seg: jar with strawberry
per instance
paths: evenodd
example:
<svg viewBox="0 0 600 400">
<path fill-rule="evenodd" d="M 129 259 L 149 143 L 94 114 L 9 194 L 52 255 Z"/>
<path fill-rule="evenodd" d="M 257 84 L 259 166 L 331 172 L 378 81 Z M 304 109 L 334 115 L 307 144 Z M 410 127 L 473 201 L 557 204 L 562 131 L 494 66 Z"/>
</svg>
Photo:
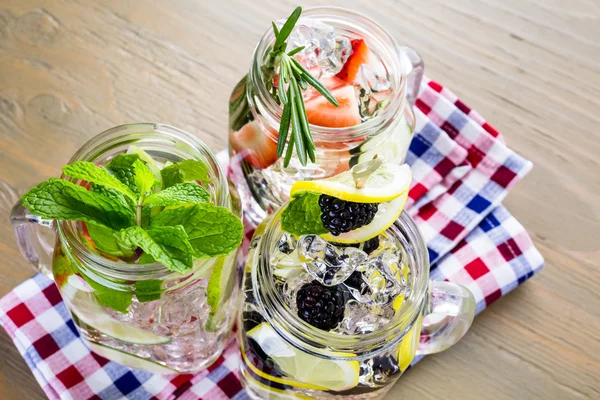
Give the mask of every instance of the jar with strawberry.
<svg viewBox="0 0 600 400">
<path fill-rule="evenodd" d="M 415 122 L 412 106 L 418 91 L 423 73 L 423 62 L 413 50 L 399 45 L 385 30 L 373 21 L 353 11 L 339 8 L 319 7 L 305 10 L 297 9 L 286 19 L 276 21 L 259 42 L 254 52 L 249 72 L 234 88 L 229 102 L 229 149 L 231 160 L 228 176 L 236 185 L 246 206 L 246 217 L 256 224 L 287 201 L 290 188 L 295 181 L 324 179 L 350 169 L 354 165 L 378 155 L 388 162 L 403 163 L 414 132 Z"/>
</svg>

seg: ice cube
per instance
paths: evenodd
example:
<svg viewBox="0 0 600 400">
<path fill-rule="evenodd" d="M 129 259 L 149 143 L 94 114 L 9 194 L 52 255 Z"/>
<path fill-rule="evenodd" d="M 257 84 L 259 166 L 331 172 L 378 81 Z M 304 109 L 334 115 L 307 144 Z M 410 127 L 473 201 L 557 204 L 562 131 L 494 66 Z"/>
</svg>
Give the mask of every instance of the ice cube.
<svg viewBox="0 0 600 400">
<path fill-rule="evenodd" d="M 348 38 L 341 36 L 337 36 L 335 39 L 335 46 L 329 54 L 324 52 L 317 57 L 319 66 L 321 67 L 322 73 L 322 77 L 329 77 L 338 74 L 352 52 L 352 48 L 350 40 Z"/>
<path fill-rule="evenodd" d="M 368 256 L 365 252 L 353 247 L 347 247 L 339 248 L 333 245 L 316 235 L 307 235 L 301 237 L 298 242 L 298 250 L 299 258 L 307 272 L 323 285 L 328 286 L 334 286 L 343 282 L 353 273 L 358 266 L 364 263 Z"/>
<path fill-rule="evenodd" d="M 297 241 L 294 236 L 286 232 L 282 234 L 282 236 L 278 243 L 278 247 L 279 251 L 285 254 L 290 254 L 295 250 L 297 245 Z"/>
<path fill-rule="evenodd" d="M 401 293 L 406 293 L 408 286 L 407 280 L 403 272 L 406 267 L 403 262 L 403 253 L 393 242 L 381 235 L 379 247 L 371 253 L 364 263 L 356 267 L 356 272 L 344 283 L 351 295 L 360 303 L 373 304 L 387 304 L 391 302 L 395 296 Z"/>
<path fill-rule="evenodd" d="M 387 324 L 394 315 L 394 311 L 389 307 L 384 307 L 362 303 L 355 300 L 351 300 L 346 303 L 345 316 L 338 329 L 340 333 L 352 335 L 355 334 L 362 334 L 372 332 L 380 329 Z"/>
<path fill-rule="evenodd" d="M 335 28 L 318 20 L 304 17 L 300 17 L 288 38 L 288 43 L 287 50 L 289 51 L 302 46 L 306 48 L 297 54 L 302 64 L 309 70 L 317 66 L 321 68 L 321 73 L 317 73 L 319 79 L 322 76 L 326 77 L 335 75 L 340 71 L 350 54 L 352 47 L 349 39 L 342 36 L 335 36 Z M 283 26 L 286 20 L 280 20 L 276 22 L 279 29 Z"/>
</svg>

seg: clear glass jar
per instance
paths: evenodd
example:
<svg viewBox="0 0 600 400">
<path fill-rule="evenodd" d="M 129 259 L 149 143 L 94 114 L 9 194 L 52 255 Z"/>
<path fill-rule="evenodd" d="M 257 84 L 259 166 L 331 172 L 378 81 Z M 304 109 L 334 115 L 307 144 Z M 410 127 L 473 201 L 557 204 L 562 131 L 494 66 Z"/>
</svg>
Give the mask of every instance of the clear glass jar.
<svg viewBox="0 0 600 400">
<path fill-rule="evenodd" d="M 392 93 L 389 103 L 379 114 L 363 123 L 347 128 L 330 128 L 309 124 L 316 147 L 316 162 L 302 166 L 294 154 L 288 168 L 283 168 L 283 158 L 278 159 L 275 152 L 282 110 L 267 89 L 260 70 L 274 40 L 272 29 L 267 31 L 255 49 L 249 73 L 235 87 L 230 98 L 229 109 L 229 145 L 231 160 L 229 174 L 239 191 L 245 206 L 245 216 L 257 225 L 268 214 L 276 210 L 288 199 L 289 189 L 294 182 L 301 180 L 313 180 L 326 178 L 347 170 L 357 163 L 371 158 L 376 154 L 384 156 L 388 162 L 403 163 L 412 138 L 415 122 L 412 105 L 418 92 L 423 72 L 423 64 L 418 54 L 409 48 L 400 46 L 385 30 L 371 20 L 355 12 L 341 8 L 320 7 L 305 9 L 301 16 L 316 19 L 335 28 L 337 34 L 364 39 L 370 49 L 381 61 L 387 70 Z M 255 147 L 247 146 L 251 142 Z"/>
<path fill-rule="evenodd" d="M 369 308 L 369 314 L 361 314 L 361 307 L 350 307 L 350 302 L 356 302 L 345 286 L 344 293 L 345 308 L 343 320 L 331 330 L 318 329 L 300 318 L 294 302 L 300 292 L 297 288 L 311 281 L 314 277 L 294 268 L 300 258 L 294 256 L 293 242 L 281 241 L 284 236 L 280 225 L 280 210 L 260 224 L 252 241 L 246 269 L 244 285 L 244 304 L 242 310 L 239 338 L 242 354 L 241 375 L 243 384 L 252 398 L 261 399 L 317 398 L 370 399 L 381 398 L 407 369 L 415 356 L 443 351 L 458 341 L 468 330 L 474 317 L 475 303 L 473 296 L 466 288 L 452 283 L 430 281 L 428 253 L 418 229 L 409 215 L 405 212 L 378 240 L 391 240 L 401 252 L 399 267 L 403 274 L 407 290 L 389 299 L 389 303 Z M 348 333 L 348 329 L 361 331 L 362 333 Z M 386 254 L 373 252 L 379 257 Z"/>
<path fill-rule="evenodd" d="M 54 279 L 80 333 L 82 338 L 91 349 L 101 355 L 125 365 L 161 373 L 191 373 L 204 369 L 215 361 L 223 350 L 235 319 L 241 281 L 241 261 L 236 250 L 224 257 L 196 259 L 192 270 L 185 274 L 172 272 L 159 263 L 147 264 L 130 264 L 97 252 L 89 243 L 84 225 L 75 221 L 48 221 L 29 214 L 19 202 L 13 209 L 11 218 L 22 253 L 37 269 Z M 76 153 L 69 162 L 88 161 L 101 165 L 108 163 L 114 156 L 125 152 L 132 144 L 144 150 L 159 163 L 180 161 L 190 159 L 202 161 L 208 168 L 211 182 L 204 185 L 215 205 L 226 207 L 241 218 L 242 213 L 239 198 L 234 187 L 230 185 L 213 153 L 197 138 L 176 128 L 159 124 L 140 123 L 115 127 L 93 138 Z M 224 276 L 229 276 L 228 285 L 221 288 L 218 306 L 213 309 L 208 305 L 207 288 L 212 272 L 218 264 Z M 48 227 L 52 228 L 56 237 L 54 250 L 49 246 Z M 62 177 L 78 184 L 77 179 Z"/>
</svg>

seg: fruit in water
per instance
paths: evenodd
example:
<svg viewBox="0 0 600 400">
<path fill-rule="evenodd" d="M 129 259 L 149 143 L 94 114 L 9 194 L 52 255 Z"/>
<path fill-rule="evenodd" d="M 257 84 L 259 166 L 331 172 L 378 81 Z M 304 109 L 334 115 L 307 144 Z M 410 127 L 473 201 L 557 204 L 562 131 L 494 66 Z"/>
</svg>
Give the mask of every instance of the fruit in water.
<svg viewBox="0 0 600 400">
<path fill-rule="evenodd" d="M 350 85 L 345 85 L 331 90 L 332 95 L 335 97 L 339 104 L 337 107 L 329 102 L 326 98 L 321 95 L 312 98 L 305 102 L 306 113 L 309 123 L 319 126 L 337 128 L 354 126 L 360 124 L 361 120 L 356 92 L 354 87 Z"/>
<path fill-rule="evenodd" d="M 260 169 L 265 168 L 273 164 L 277 159 L 277 145 L 275 141 L 271 139 L 267 133 L 263 131 L 256 121 L 251 121 L 247 123 L 238 131 L 230 132 L 229 139 L 231 145 L 237 154 L 239 154 L 250 164 L 254 167 Z"/>
<path fill-rule="evenodd" d="M 397 198 L 389 202 L 383 203 L 379 205 L 379 209 L 372 222 L 354 230 L 342 233 L 336 236 L 330 233 L 319 235 L 324 239 L 331 242 L 337 242 L 346 244 L 353 243 L 361 243 L 373 238 L 386 231 L 398 218 L 402 212 L 408 196 L 408 189 Z"/>
<path fill-rule="evenodd" d="M 357 229 L 372 222 L 377 212 L 378 206 L 374 203 L 359 203 L 346 201 L 327 195 L 321 195 L 319 199 L 319 205 L 321 209 L 321 219 L 325 228 L 334 236 Z"/>
<path fill-rule="evenodd" d="M 324 330 L 330 330 L 336 327 L 342 320 L 344 316 L 345 304 L 343 291 L 340 285 L 330 287 L 322 286 L 318 281 L 313 281 L 302 286 L 298 292 L 296 297 L 296 301 L 299 317 L 306 322 L 315 327 Z"/>
<path fill-rule="evenodd" d="M 363 39 L 351 39 L 352 53 L 336 77 L 350 83 L 354 82 L 358 73 L 360 65 L 370 63 L 373 56 L 372 56 L 370 51 Z"/>
</svg>

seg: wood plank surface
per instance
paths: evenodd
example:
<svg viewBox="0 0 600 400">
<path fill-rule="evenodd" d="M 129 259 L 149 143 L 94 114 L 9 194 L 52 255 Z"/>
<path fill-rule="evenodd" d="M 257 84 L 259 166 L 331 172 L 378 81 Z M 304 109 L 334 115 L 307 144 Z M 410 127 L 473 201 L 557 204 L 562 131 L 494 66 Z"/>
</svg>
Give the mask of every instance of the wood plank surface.
<svg viewBox="0 0 600 400">
<path fill-rule="evenodd" d="M 504 203 L 526 227 L 547 261 L 543 272 L 481 314 L 462 342 L 446 352 L 426 359 L 398 381 L 386 399 L 600 399 L 600 130 L 600 3 L 596 0 L 508 0 L 330 1 L 326 3 L 354 8 L 380 22 L 402 43 L 415 48 L 425 60 L 427 74 L 450 88 L 505 135 L 508 145 L 536 163 L 532 172 L 510 194 Z M 232 87 L 248 69 L 252 50 L 272 20 L 287 15 L 296 4 L 293 0 L 271 1 L 130 0 L 0 0 L 0 177 L 21 190 L 58 173 L 60 168 L 87 139 L 110 127 L 127 122 L 152 121 L 169 123 L 196 134 L 216 151 L 226 146 L 227 100 Z M 45 397 L 6 333 L 0 333 L 0 399 L 36 399 Z M 32 275 L 17 249 L 4 206 L 0 232 L 0 296 Z M 325 4 L 318 1 L 304 1 L 303 6 Z"/>
</svg>

